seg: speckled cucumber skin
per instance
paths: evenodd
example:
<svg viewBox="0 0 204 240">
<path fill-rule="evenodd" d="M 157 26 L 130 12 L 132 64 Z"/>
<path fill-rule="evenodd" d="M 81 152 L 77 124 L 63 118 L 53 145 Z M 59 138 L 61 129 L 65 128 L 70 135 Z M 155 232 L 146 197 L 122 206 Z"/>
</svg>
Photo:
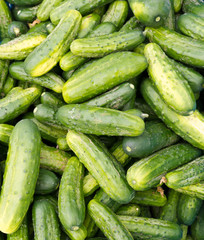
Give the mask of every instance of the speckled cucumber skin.
<svg viewBox="0 0 204 240">
<path fill-rule="evenodd" d="M 20 227 L 17 231 L 12 234 L 8 234 L 7 236 L 7 240 L 29 240 L 28 225 L 28 220 L 26 215 Z"/>
<path fill-rule="evenodd" d="M 11 13 L 7 5 L 4 0 L 0 0 L 0 13 L 1 11 L 0 18 L 0 33 L 1 39 L 9 37 L 8 36 L 8 25 L 12 22 L 12 18 Z"/>
<path fill-rule="evenodd" d="M 204 7 L 203 0 L 183 0 L 183 3 L 182 8 L 183 12 L 187 13 L 189 12 L 195 14 L 199 16 L 204 17 Z"/>
<path fill-rule="evenodd" d="M 97 226 L 101 229 L 104 234 L 108 239 L 113 240 L 117 239 L 120 240 L 133 240 L 133 238 L 125 226 L 120 222 L 118 218 L 110 208 L 109 208 L 105 205 L 94 199 L 89 202 L 88 207 L 88 211 L 90 215 L 94 220 L 95 221 Z"/>
<path fill-rule="evenodd" d="M 189 185 L 181 188 L 177 188 L 176 191 L 180 192 L 187 195 L 191 197 L 194 197 L 204 200 L 204 181 L 200 181 L 202 182 L 193 185 Z"/>
<path fill-rule="evenodd" d="M 5 233 L 10 234 L 16 231 L 19 227 L 24 218 L 32 200 L 39 172 L 40 160 L 40 153 L 41 139 L 39 131 L 36 125 L 32 121 L 25 119 L 17 123 L 11 135 L 9 144 L 9 148 L 6 163 L 5 171 L 4 175 L 2 188 L 0 202 L 0 231 Z"/>
</svg>

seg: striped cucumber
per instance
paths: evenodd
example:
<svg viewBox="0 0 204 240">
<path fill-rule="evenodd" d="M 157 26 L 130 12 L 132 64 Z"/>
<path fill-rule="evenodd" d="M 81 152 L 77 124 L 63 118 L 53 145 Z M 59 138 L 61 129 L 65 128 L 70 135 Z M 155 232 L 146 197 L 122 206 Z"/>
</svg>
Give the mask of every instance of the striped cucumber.
<svg viewBox="0 0 204 240">
<path fill-rule="evenodd" d="M 190 229 L 191 231 L 191 233 L 193 240 L 203 240 L 204 238 L 204 230 L 203 226 L 204 222 L 204 206 L 203 204 L 198 214 L 196 219 L 193 224 L 192 224 Z"/>
<path fill-rule="evenodd" d="M 0 93 L 4 92 L 3 91 L 4 86 L 6 81 L 7 76 L 9 67 L 9 60 L 1 60 L 0 58 Z"/>
<path fill-rule="evenodd" d="M 189 12 L 195 14 L 199 16 L 204 17 L 204 7 L 203 0 L 183 0 L 183 3 L 182 8 L 183 12 L 187 12 L 187 13 Z"/>
<path fill-rule="evenodd" d="M 7 5 L 4 0 L 0 0 L 0 13 L 1 11 L 0 18 L 0 33 L 1 39 L 9 37 L 8 36 L 8 25 L 11 23 L 12 19 L 11 13 Z"/>
<path fill-rule="evenodd" d="M 70 10 L 65 15 L 61 20 L 57 27 L 53 30 L 43 43 L 38 47 L 31 53 L 29 55 L 26 59 L 24 63 L 25 71 L 33 77 L 37 77 L 42 75 L 46 73 L 52 69 L 59 61 L 62 56 L 68 51 L 70 44 L 76 36 L 78 32 L 81 22 L 81 15 L 78 11 Z"/>
<path fill-rule="evenodd" d="M 29 240 L 28 225 L 28 220 L 27 215 L 26 215 L 21 225 L 17 231 L 11 234 L 8 234 L 7 236 L 7 240 Z"/>
<path fill-rule="evenodd" d="M 99 185 L 97 181 L 93 178 L 91 174 L 88 174 L 84 177 L 83 182 L 83 192 L 85 197 L 89 196 L 96 191 L 99 187 Z"/>
<path fill-rule="evenodd" d="M 24 119 L 17 123 L 11 135 L 9 144 L 9 148 L 6 162 L 6 166 L 4 176 L 1 194 L 0 203 L 0 230 L 5 233 L 10 234 L 16 231 L 19 227 L 30 205 L 34 193 L 38 175 L 39 171 L 40 161 L 40 152 L 41 140 L 39 131 L 34 123 L 28 119 Z"/>
<path fill-rule="evenodd" d="M 14 127 L 12 125 L 4 124 L 0 124 L 0 142 L 5 145 L 8 145 L 11 133 L 12 133 Z"/>
</svg>

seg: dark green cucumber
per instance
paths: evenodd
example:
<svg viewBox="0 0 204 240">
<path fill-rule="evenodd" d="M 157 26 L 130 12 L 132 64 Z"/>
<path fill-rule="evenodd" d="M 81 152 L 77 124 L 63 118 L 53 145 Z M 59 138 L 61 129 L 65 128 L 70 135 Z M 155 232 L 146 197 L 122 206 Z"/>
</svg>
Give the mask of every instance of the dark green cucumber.
<svg viewBox="0 0 204 240">
<path fill-rule="evenodd" d="M 102 23 L 96 26 L 87 36 L 89 38 L 96 37 L 104 35 L 108 35 L 112 33 L 116 32 L 116 28 L 115 25 L 109 22 L 105 22 L 103 23 Z"/>
<path fill-rule="evenodd" d="M 14 17 L 14 18 L 16 21 L 27 22 L 31 23 L 32 22 L 36 19 L 37 13 L 37 11 L 39 7 L 39 5 L 32 7 L 27 7 L 15 6 L 13 10 L 12 9 L 12 13 Z"/>
<path fill-rule="evenodd" d="M 85 205 L 83 191 L 83 182 L 84 168 L 83 166 L 76 157 L 71 157 L 73 158 L 70 158 L 63 173 L 59 189 L 59 197 L 58 201 L 59 215 L 60 220 L 63 226 L 67 231 L 71 230 L 74 231 L 78 230 L 81 226 L 84 220 L 85 216 Z"/>
<path fill-rule="evenodd" d="M 128 205 L 124 205 L 119 208 L 116 212 L 117 215 L 121 215 L 132 216 L 139 216 L 140 214 L 140 206 L 136 204 L 126 204 Z"/>
<path fill-rule="evenodd" d="M 62 138 L 58 138 L 56 144 L 57 142 L 57 148 L 64 151 L 70 151 L 70 149 L 67 143 L 66 138 L 67 137 L 60 137 Z"/>
<path fill-rule="evenodd" d="M 183 3 L 182 8 L 183 12 L 189 12 L 195 14 L 199 16 L 204 17 L 204 7 L 203 0 L 184 0 Z"/>
<path fill-rule="evenodd" d="M 116 27 L 118 29 L 120 29 L 122 27 L 126 20 L 128 13 L 128 3 L 125 1 L 114 1 L 114 2 L 110 4 L 107 11 L 103 16 L 101 22 L 109 22 L 113 23 Z"/>
<path fill-rule="evenodd" d="M 96 191 L 99 187 L 99 185 L 97 181 L 93 178 L 91 174 L 88 174 L 84 177 L 83 182 L 83 192 L 85 197 L 89 196 Z"/>
<path fill-rule="evenodd" d="M 9 60 L 1 60 L 0 58 L 0 94 L 3 90 L 3 86 L 4 87 L 8 72 L 9 66 Z"/>
<path fill-rule="evenodd" d="M 8 0 L 9 3 L 16 5 L 25 7 L 26 6 L 31 6 L 36 5 L 42 2 L 42 0 Z"/>
<path fill-rule="evenodd" d="M 55 96 L 55 95 L 50 92 L 44 92 L 41 94 L 41 98 L 40 99 L 42 104 L 50 105 L 51 106 L 55 108 L 56 108 L 60 107 L 64 105 L 63 101 Z"/>
<path fill-rule="evenodd" d="M 180 194 L 180 197 L 178 205 L 177 214 L 179 223 L 184 224 L 189 226 L 192 225 L 195 220 L 198 213 L 200 209 L 203 202 L 201 199 L 194 197 L 189 196 L 184 194 Z"/>
<path fill-rule="evenodd" d="M 195 221 L 194 222 L 191 226 L 190 231 L 191 229 L 191 235 L 193 239 L 194 240 L 203 240 L 204 238 L 204 230 L 203 226 L 204 222 L 204 206 L 203 204 L 197 216 Z"/>
<path fill-rule="evenodd" d="M 182 8 L 183 0 L 173 0 L 173 4 L 175 13 L 178 13 L 181 9 Z"/>
<path fill-rule="evenodd" d="M 182 115 L 191 115 L 196 108 L 196 102 L 192 91 L 188 83 L 184 80 L 182 75 L 177 71 L 176 71 L 174 66 L 169 59 L 158 45 L 154 43 L 150 43 L 145 46 L 144 53 L 146 58 L 149 64 L 148 67 L 148 72 L 151 79 L 159 94 L 169 107 L 178 113 Z"/>
<path fill-rule="evenodd" d="M 11 76 L 15 79 L 22 81 L 27 81 L 31 83 L 34 83 L 52 90 L 55 92 L 60 93 L 62 92 L 62 88 L 64 84 L 64 82 L 62 78 L 53 72 L 46 73 L 45 75 L 38 77 L 32 77 L 27 74 L 24 69 L 24 62 L 14 62 L 10 65 L 9 70 L 9 72 Z"/>
<path fill-rule="evenodd" d="M 31 104 L 40 96 L 41 92 L 41 91 L 39 88 L 35 87 L 31 87 L 24 90 L 21 89 L 21 90 L 16 93 L 15 92 L 15 88 L 12 89 L 6 97 L 0 100 L 0 123 L 3 123 L 15 118 L 26 111 Z"/>
<path fill-rule="evenodd" d="M 7 240 L 29 240 L 28 225 L 28 220 L 27 215 L 26 215 L 20 227 L 17 231 L 12 234 L 8 234 L 7 236 Z"/>
<path fill-rule="evenodd" d="M 132 157 L 141 158 L 149 156 L 152 153 L 175 143 L 179 140 L 179 137 L 173 132 L 165 126 L 162 122 L 158 121 L 150 121 L 145 123 L 145 129 L 142 135 L 132 138 L 134 137 L 125 137 L 123 140 L 123 146 L 124 152 L 128 155 Z"/>
<path fill-rule="evenodd" d="M 16 80 L 9 75 L 8 75 L 5 81 L 2 92 L 3 92 L 3 94 L 7 95 L 10 91 L 11 90 L 15 87 L 16 81 Z"/>
<path fill-rule="evenodd" d="M 137 136 L 143 133 L 144 129 L 144 121 L 140 118 L 131 114 L 126 113 L 118 110 L 99 107 L 95 107 L 77 104 L 70 104 L 62 107 L 58 110 L 56 114 L 56 118 L 64 125 L 70 129 L 78 131 L 89 134 L 99 135 L 118 136 Z"/>
<path fill-rule="evenodd" d="M 203 41 L 204 39 L 204 21 L 203 17 L 201 17 L 191 13 L 188 13 L 184 14 L 179 17 L 177 22 L 179 30 L 184 34 L 193 38 L 198 39 Z"/>
<path fill-rule="evenodd" d="M 184 187 L 190 185 L 196 184 L 203 180 L 204 180 L 204 156 L 202 156 L 198 158 L 194 157 L 195 160 L 191 161 L 191 162 L 186 164 L 181 167 L 166 174 L 165 177 L 167 181 L 166 184 L 168 187 L 173 188 L 175 189 Z"/>
<path fill-rule="evenodd" d="M 9 148 L 6 162 L 6 166 L 4 176 L 1 194 L 0 203 L 0 230 L 5 233 L 9 234 L 15 232 L 19 227 L 29 207 L 34 193 L 38 175 L 39 171 L 40 161 L 40 152 L 41 140 L 39 131 L 34 123 L 28 119 L 24 119 L 17 123 L 11 135 L 9 144 Z"/>
<path fill-rule="evenodd" d="M 68 103 L 77 103 L 85 101 L 94 97 L 126 81 L 135 77 L 145 70 L 147 66 L 146 59 L 141 55 L 135 53 L 129 52 L 119 52 L 117 53 L 113 53 L 100 59 L 95 61 L 88 66 L 84 69 L 80 70 L 77 74 L 73 75 L 65 84 L 63 88 L 63 96 L 64 100 Z"/>
<path fill-rule="evenodd" d="M 28 29 L 27 25 L 25 23 L 17 21 L 12 21 L 8 26 L 8 34 L 9 38 L 13 39 L 14 38 L 21 36 L 23 34 L 27 33 Z"/>
<path fill-rule="evenodd" d="M 58 218 L 54 208 L 52 204 L 46 199 L 35 200 L 32 209 L 32 216 L 34 231 L 34 235 L 36 240 L 46 239 L 53 240 L 60 240 L 60 230 Z"/>
<path fill-rule="evenodd" d="M 132 31 L 124 32 L 118 32 L 107 35 L 91 38 L 77 39 L 72 42 L 70 48 L 72 53 L 77 56 L 95 58 L 102 57 L 113 52 L 117 51 L 132 50 L 138 45 L 143 42 L 145 38 L 141 30 L 132 30 Z"/>
<path fill-rule="evenodd" d="M 54 67 L 58 62 L 62 56 L 66 53 L 69 48 L 70 44 L 76 36 L 80 26 L 81 22 L 81 15 L 78 11 L 74 10 L 69 10 L 61 20 L 57 27 L 52 31 L 48 38 L 28 56 L 25 61 L 25 70 L 30 76 L 35 77 L 40 76 L 46 73 Z"/>
<path fill-rule="evenodd" d="M 148 218 L 129 216 L 118 216 L 119 219 L 132 234 L 135 239 L 155 239 L 172 240 L 180 240 L 182 236 L 182 231 L 179 225 L 175 223 L 168 221 L 158 219 Z"/>
<path fill-rule="evenodd" d="M 59 184 L 59 180 L 57 176 L 52 172 L 48 170 L 44 169 L 40 169 L 38 179 L 36 184 L 35 193 L 36 194 L 44 195 L 49 194 L 53 192 L 58 188 Z"/>
<path fill-rule="evenodd" d="M 171 8 L 171 4 L 170 0 L 165 1 L 161 0 L 147 1 L 149 0 L 128 0 L 130 7 L 137 19 L 146 26 L 158 27 L 164 24 L 168 16 L 169 12 Z"/>
<path fill-rule="evenodd" d="M 119 220 L 112 210 L 105 205 L 94 199 L 89 202 L 88 207 L 88 211 L 90 215 L 94 220 L 95 221 L 97 226 L 102 230 L 104 234 L 107 238 L 112 240 L 116 239 L 120 240 L 133 240 L 133 238 L 129 232 Z"/>
<path fill-rule="evenodd" d="M 105 13 L 106 9 L 106 6 L 104 5 L 101 7 L 97 8 L 92 12 L 95 13 L 102 17 Z"/>
<path fill-rule="evenodd" d="M 165 205 L 167 203 L 167 199 L 165 195 L 162 196 L 161 193 L 157 192 L 157 190 L 155 189 L 151 189 L 146 191 L 136 192 L 135 196 L 131 202 L 132 203 L 134 203 L 147 206 L 156 206 L 160 207 Z"/>
<path fill-rule="evenodd" d="M 151 80 L 146 79 L 146 80 L 142 82 L 141 89 L 142 94 L 144 98 L 146 101 L 158 116 L 158 117 L 162 119 L 167 126 L 172 129 L 175 133 L 179 135 L 194 146 L 199 148 L 204 149 L 204 118 L 197 109 L 192 115 L 188 116 L 182 116 L 176 113 L 169 108 L 168 107 L 163 101 L 155 89 L 150 81 Z"/>
<path fill-rule="evenodd" d="M 97 140 L 91 136 L 87 136 L 81 133 L 78 133 L 72 130 L 70 130 L 67 135 L 67 140 L 68 144 L 78 157 L 81 162 L 82 162 L 99 184 L 102 189 L 114 200 L 120 203 L 128 203 L 134 196 L 134 191 L 128 185 L 123 171 L 121 167 L 115 159 L 101 143 Z"/>
<path fill-rule="evenodd" d="M 5 1 L 4 0 L 0 0 L 0 13 L 1 11 L 0 18 L 0 33 L 1 39 L 9 37 L 8 34 L 8 25 L 11 23 L 12 19 L 11 13 Z"/>
<path fill-rule="evenodd" d="M 147 26 L 145 30 L 145 34 L 149 39 L 150 41 L 159 44 L 162 48 L 167 54 L 169 56 L 177 60 L 195 67 L 202 68 L 204 68 L 204 42 L 200 40 L 193 39 L 171 30 L 167 29 L 161 27 L 156 29 L 148 27 Z"/>
<path fill-rule="evenodd" d="M 79 1 L 71 0 L 67 0 L 65 1 L 64 1 L 56 8 L 51 12 L 50 17 L 51 20 L 54 25 L 57 25 L 62 17 L 63 17 L 68 10 L 72 10 L 73 9 L 77 10 L 83 15 L 89 14 L 89 13 L 93 12 L 93 10 L 97 8 L 102 7 L 107 4 L 113 1 L 114 0 L 77 0 Z"/>
<path fill-rule="evenodd" d="M 193 240 L 193 238 L 189 235 L 188 234 L 186 240 Z"/>
<path fill-rule="evenodd" d="M 142 191 L 150 189 L 153 187 L 157 186 L 160 182 L 163 176 L 167 173 L 166 178 L 174 172 L 168 173 L 169 171 L 189 162 L 200 156 L 202 153 L 202 151 L 186 143 L 178 143 L 180 144 L 173 145 L 159 151 L 147 157 L 140 160 L 135 163 L 128 169 L 127 174 L 127 179 L 130 186 L 134 189 L 138 191 Z M 167 184 L 170 188 L 173 185 Z"/>
<path fill-rule="evenodd" d="M 5 145 L 8 145 L 11 133 L 12 133 L 14 127 L 12 125 L 4 124 L 0 124 L 0 142 Z"/>
</svg>

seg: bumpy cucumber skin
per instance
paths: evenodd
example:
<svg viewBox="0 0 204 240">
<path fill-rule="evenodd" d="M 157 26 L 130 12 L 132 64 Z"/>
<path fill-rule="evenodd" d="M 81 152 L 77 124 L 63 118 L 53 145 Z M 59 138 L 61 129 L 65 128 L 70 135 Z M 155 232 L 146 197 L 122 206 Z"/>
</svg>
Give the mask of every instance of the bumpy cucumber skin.
<svg viewBox="0 0 204 240">
<path fill-rule="evenodd" d="M 153 239 L 174 240 L 180 240 L 182 236 L 182 231 L 179 225 L 176 224 L 169 221 L 162 220 L 156 219 L 139 217 L 129 216 L 118 216 L 119 219 L 133 235 L 136 239 Z"/>
<path fill-rule="evenodd" d="M 9 60 L 0 60 L 0 94 L 3 90 L 3 86 L 4 87 L 8 72 L 9 66 Z"/>
<path fill-rule="evenodd" d="M 97 226 L 101 229 L 106 237 L 111 240 L 116 240 L 114 239 L 123 240 L 133 240 L 133 238 L 129 232 L 123 225 L 116 216 L 113 211 L 105 205 L 94 199 L 89 202 L 88 207 L 88 211 L 90 215 L 94 220 L 95 221 Z"/>
<path fill-rule="evenodd" d="M 96 191 L 99 187 L 98 182 L 93 178 L 91 174 L 88 174 L 84 177 L 83 182 L 83 192 L 85 197 L 89 196 Z"/>
<path fill-rule="evenodd" d="M 103 23 L 102 23 L 95 27 L 87 36 L 89 38 L 96 37 L 104 35 L 108 35 L 112 33 L 116 32 L 116 28 L 115 25 L 109 22 L 105 22 Z"/>
<path fill-rule="evenodd" d="M 162 178 L 167 172 L 167 176 L 172 173 L 168 173 L 171 170 L 183 165 L 184 164 L 189 162 L 198 157 L 202 154 L 201 150 L 194 147 L 187 143 L 183 144 L 177 144 L 166 148 L 155 153 L 151 155 L 146 158 L 140 160 L 134 164 L 128 169 L 127 174 L 127 180 L 131 187 L 137 191 L 142 191 L 150 189 L 158 184 Z M 169 188 L 171 186 L 168 184 Z"/>
<path fill-rule="evenodd" d="M 62 56 L 66 53 L 69 48 L 70 44 L 76 36 L 80 26 L 81 22 L 81 15 L 78 11 L 74 10 L 69 10 L 61 20 L 57 27 L 55 28 L 42 44 L 38 47 L 26 58 L 24 67 L 26 72 L 33 77 L 41 76 L 46 73 L 54 67 L 58 62 Z"/>
<path fill-rule="evenodd" d="M 112 109 L 97 107 L 75 104 L 70 104 L 62 107 L 58 110 L 56 114 L 56 118 L 64 125 L 68 128 L 73 130 L 78 131 L 89 134 L 99 135 L 118 136 L 137 136 L 141 134 L 144 130 L 145 126 L 144 121 L 140 118 L 127 113 Z"/>
<path fill-rule="evenodd" d="M 83 102 L 96 96 L 118 85 L 123 82 L 127 81 L 135 77 L 145 70 L 147 66 L 146 59 L 141 55 L 135 53 L 129 52 L 120 52 L 116 53 L 113 53 L 98 60 L 90 64 L 90 65 L 73 76 L 64 84 L 62 93 L 64 98 L 65 102 L 70 103 L 78 103 Z"/>
<path fill-rule="evenodd" d="M 179 223 L 184 224 L 188 226 L 192 225 L 200 209 L 203 202 L 201 199 L 194 197 L 189 196 L 181 193 L 178 205 L 177 214 Z"/>
<path fill-rule="evenodd" d="M 53 240 L 60 240 L 60 230 L 59 223 L 55 209 L 51 203 L 46 199 L 35 200 L 32 209 L 32 216 L 34 231 L 34 236 L 36 240 L 46 239 Z"/>
<path fill-rule="evenodd" d="M 4 144 L 5 145 L 7 145 L 9 142 L 10 136 L 12 132 L 14 127 L 12 125 L 4 124 L 0 124 L 0 142 Z"/>
<path fill-rule="evenodd" d="M 81 133 L 78 133 L 72 130 L 70 130 L 67 135 L 67 140 L 68 144 L 78 157 L 81 162 L 83 163 L 90 173 L 98 182 L 101 188 L 114 200 L 120 203 L 129 203 L 134 196 L 134 192 L 127 183 L 123 170 L 114 158 L 100 142 L 94 138 L 90 136 L 88 137 Z"/>
<path fill-rule="evenodd" d="M 62 177 L 59 190 L 59 201 L 58 199 L 59 216 L 60 220 L 64 228 L 69 231 L 70 230 L 75 231 L 79 229 L 82 225 L 85 217 L 85 204 L 83 192 L 83 183 L 84 169 L 83 165 L 79 161 L 77 157 L 73 157 L 69 159 L 69 160 L 62 176 Z"/>
<path fill-rule="evenodd" d="M 36 5 L 42 2 L 42 0 L 8 0 L 9 3 L 16 5 L 26 7 L 24 6 L 29 6 Z"/>
<path fill-rule="evenodd" d="M 160 45 L 163 50 L 167 53 L 167 55 L 177 60 L 195 67 L 202 68 L 204 68 L 204 42 L 200 40 L 193 39 L 171 30 L 161 27 L 156 29 L 148 27 L 146 27 L 145 31 L 145 35 L 148 37 L 151 42 L 154 42 Z"/>
<path fill-rule="evenodd" d="M 11 23 L 12 19 L 11 13 L 7 5 L 4 0 L 0 0 L 0 13 L 1 11 L 0 18 L 0 33 L 1 39 L 9 37 L 8 34 L 8 25 Z"/>
<path fill-rule="evenodd" d="M 23 7 L 15 6 L 13 10 L 12 11 L 13 15 L 15 20 L 23 22 L 31 22 L 35 20 L 37 15 L 37 11 L 39 7 L 39 5 L 32 7 Z"/>
<path fill-rule="evenodd" d="M 29 240 L 28 225 L 28 220 L 26 215 L 20 227 L 17 231 L 12 234 L 8 234 L 7 236 L 7 240 Z"/>
<path fill-rule="evenodd" d="M 190 231 L 191 229 L 191 233 L 193 240 L 203 240 L 204 238 L 204 230 L 203 226 L 204 222 L 204 206 L 203 204 L 197 216 L 195 221 L 194 222 L 191 226 Z"/>
<path fill-rule="evenodd" d="M 199 16 L 204 17 L 204 5 L 202 0 L 184 0 L 183 3 L 182 8 L 183 12 L 187 12 L 187 13 L 189 12 L 195 14 Z"/>
<path fill-rule="evenodd" d="M 34 123 L 28 119 L 24 119 L 17 123 L 11 135 L 9 144 L 9 148 L 6 162 L 6 166 L 4 176 L 1 194 L 0 203 L 0 211 L 1 215 L 0 222 L 0 230 L 5 233 L 9 234 L 15 232 L 19 227 L 30 205 L 34 193 L 38 175 L 39 171 L 40 161 L 40 153 L 41 139 L 39 131 Z"/>
<path fill-rule="evenodd" d="M 204 149 L 204 117 L 196 110 L 192 115 L 188 116 L 182 116 L 176 113 L 169 108 L 168 107 L 163 101 L 155 89 L 150 81 L 150 80 L 147 79 L 142 82 L 141 88 L 141 92 L 143 96 L 146 101 L 151 107 L 157 115 L 158 117 L 162 119 L 167 126 L 172 129 L 175 133 L 179 135 L 185 140 L 192 144 L 194 146 L 199 148 Z"/>
<path fill-rule="evenodd" d="M 154 120 L 156 121 L 150 121 L 145 123 L 145 129 L 142 135 L 133 138 L 131 137 L 124 137 L 123 140 L 123 149 L 126 154 L 132 157 L 141 158 L 149 156 L 152 153 L 175 143 L 179 140 L 179 137 L 173 132 L 165 126 L 162 122 L 158 121 Z"/>
</svg>

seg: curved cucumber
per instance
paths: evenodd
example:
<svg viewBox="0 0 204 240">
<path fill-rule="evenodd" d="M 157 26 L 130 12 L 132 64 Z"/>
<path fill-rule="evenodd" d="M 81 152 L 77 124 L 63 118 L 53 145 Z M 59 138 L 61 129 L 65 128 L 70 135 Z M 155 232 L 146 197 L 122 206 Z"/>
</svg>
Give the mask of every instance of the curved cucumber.
<svg viewBox="0 0 204 240">
<path fill-rule="evenodd" d="M 9 234 L 15 232 L 19 227 L 30 205 L 34 193 L 38 175 L 39 171 L 40 161 L 40 152 L 41 140 L 39 131 L 34 123 L 31 120 L 25 119 L 16 124 L 10 138 L 9 147 L 6 163 L 6 165 L 3 182 L 0 201 L 0 230 L 5 233 Z"/>
<path fill-rule="evenodd" d="M 176 71 L 174 66 L 162 50 L 156 43 L 150 43 L 145 46 L 144 53 L 146 58 L 149 64 L 148 67 L 148 72 L 154 85 L 158 91 L 159 94 L 169 107 L 178 113 L 182 115 L 191 115 L 196 108 L 196 102 L 192 91 L 190 87 L 187 82 L 183 78 L 181 74 L 177 71 Z"/>
<path fill-rule="evenodd" d="M 198 214 L 196 219 L 193 224 L 192 224 L 190 229 L 191 231 L 192 238 L 196 240 L 203 240 L 204 238 L 204 230 L 203 226 L 204 222 L 204 206 L 203 204 Z"/>
<path fill-rule="evenodd" d="M 134 192 L 127 183 L 124 173 L 121 167 L 114 158 L 100 142 L 94 138 L 90 136 L 89 137 L 81 133 L 78 133 L 72 130 L 70 130 L 67 135 L 67 140 L 68 144 L 78 157 L 81 162 L 82 162 L 99 184 L 102 189 L 114 200 L 120 203 L 128 203 L 134 196 Z"/>
<path fill-rule="evenodd" d="M 9 37 L 8 36 L 8 25 L 11 23 L 12 19 L 11 13 L 7 5 L 4 0 L 0 0 L 0 13 L 1 11 L 0 18 L 0 33 L 1 39 Z"/>
<path fill-rule="evenodd" d="M 35 20 L 37 15 L 37 11 L 39 7 L 39 5 L 32 7 L 23 7 L 15 6 L 13 10 L 12 11 L 13 15 L 15 19 L 15 20 L 23 22 L 29 22 L 29 23 L 34 21 Z"/>
<path fill-rule="evenodd" d="M 41 76 L 51 70 L 58 62 L 62 56 L 66 53 L 69 48 L 70 44 L 76 36 L 80 26 L 81 22 L 81 15 L 78 11 L 70 10 L 65 15 L 61 20 L 57 27 L 55 28 L 42 44 L 29 54 L 30 55 L 26 58 L 24 67 L 26 72 L 33 77 Z"/>
<path fill-rule="evenodd" d="M 7 236 L 7 240 L 29 240 L 28 226 L 28 222 L 27 215 L 26 215 L 19 229 L 15 232 L 11 234 L 8 234 Z"/>
<path fill-rule="evenodd" d="M 72 53 L 77 56 L 95 58 L 102 57 L 113 52 L 118 51 L 128 50 L 132 50 L 138 45 L 144 41 L 144 36 L 141 30 L 134 30 L 133 31 L 125 32 L 118 32 L 93 38 L 87 38 L 74 40 L 71 44 L 70 48 Z"/>
<path fill-rule="evenodd" d="M 0 124 L 0 142 L 6 145 L 9 143 L 10 136 L 12 132 L 14 127 L 12 125 L 4 124 Z"/>
</svg>

